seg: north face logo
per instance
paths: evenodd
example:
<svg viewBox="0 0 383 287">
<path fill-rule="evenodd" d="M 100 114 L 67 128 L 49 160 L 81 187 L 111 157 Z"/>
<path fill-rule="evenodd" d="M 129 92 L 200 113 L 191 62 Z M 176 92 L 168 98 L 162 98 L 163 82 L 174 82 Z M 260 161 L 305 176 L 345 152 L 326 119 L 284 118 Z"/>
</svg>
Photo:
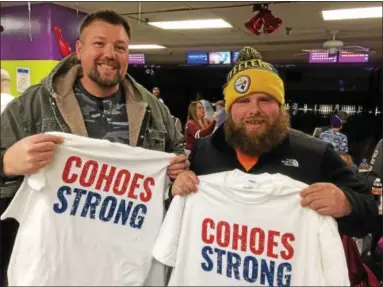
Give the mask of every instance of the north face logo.
<svg viewBox="0 0 383 287">
<path fill-rule="evenodd" d="M 297 160 L 295 159 L 287 159 L 280 161 L 286 166 L 299 167 L 299 164 Z"/>
</svg>

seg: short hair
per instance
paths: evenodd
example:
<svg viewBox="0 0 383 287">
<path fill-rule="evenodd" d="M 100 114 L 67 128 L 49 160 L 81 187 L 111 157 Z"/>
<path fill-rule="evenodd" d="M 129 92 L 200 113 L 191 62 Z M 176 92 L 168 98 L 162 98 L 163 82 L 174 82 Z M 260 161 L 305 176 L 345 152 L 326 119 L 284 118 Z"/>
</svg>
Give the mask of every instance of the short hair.
<svg viewBox="0 0 383 287">
<path fill-rule="evenodd" d="M 1 82 L 6 81 L 10 82 L 10 76 L 8 72 L 4 69 L 1 68 Z"/>
<path fill-rule="evenodd" d="M 131 30 L 130 26 L 128 22 L 124 17 L 113 10 L 109 9 L 102 9 L 104 10 L 99 10 L 89 14 L 85 17 L 80 27 L 80 34 L 82 33 L 85 28 L 95 21 L 100 20 L 113 25 L 122 25 L 124 28 L 130 40 L 131 36 Z"/>
<path fill-rule="evenodd" d="M 160 88 L 156 86 L 155 87 L 154 86 L 152 90 L 153 90 L 157 89 L 160 90 Z"/>
<path fill-rule="evenodd" d="M 225 103 L 224 100 L 220 100 L 216 102 L 215 105 L 218 106 L 225 107 Z"/>
</svg>

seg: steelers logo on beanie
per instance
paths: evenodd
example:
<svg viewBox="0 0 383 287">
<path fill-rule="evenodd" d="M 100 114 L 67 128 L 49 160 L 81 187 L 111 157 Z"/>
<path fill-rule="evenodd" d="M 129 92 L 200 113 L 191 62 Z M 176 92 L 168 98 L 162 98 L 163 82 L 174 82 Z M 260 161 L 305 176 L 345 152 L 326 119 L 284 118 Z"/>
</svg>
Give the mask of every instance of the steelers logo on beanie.
<svg viewBox="0 0 383 287">
<path fill-rule="evenodd" d="M 231 106 L 234 102 L 237 99 L 256 92 L 268 94 L 272 97 L 279 103 L 283 105 L 285 101 L 284 88 L 283 80 L 279 76 L 277 70 L 270 64 L 263 61 L 259 52 L 255 49 L 251 47 L 244 47 L 237 57 L 237 63 L 228 74 L 226 83 L 224 87 L 225 107 L 226 111 L 229 111 Z"/>
</svg>

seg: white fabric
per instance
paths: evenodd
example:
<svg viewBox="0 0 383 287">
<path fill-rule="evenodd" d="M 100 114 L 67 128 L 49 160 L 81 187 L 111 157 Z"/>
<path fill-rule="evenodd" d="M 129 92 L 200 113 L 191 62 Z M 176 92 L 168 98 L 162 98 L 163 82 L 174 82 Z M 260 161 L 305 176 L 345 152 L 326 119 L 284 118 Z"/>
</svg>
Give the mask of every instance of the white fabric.
<svg viewBox="0 0 383 287">
<path fill-rule="evenodd" d="M 166 171 L 169 160 L 175 155 L 133 147 L 122 144 L 54 132 L 50 133 L 64 137 L 64 143 L 56 147 L 54 159 L 50 165 L 30 177 L 26 177 L 11 204 L 2 216 L 2 219 L 12 217 L 18 220 L 20 225 L 8 270 L 9 286 L 31 286 L 35 285 L 52 286 L 123 286 L 143 285 L 145 280 L 149 272 L 162 275 L 160 279 L 156 279 L 158 284 L 164 283 L 164 271 L 155 266 L 150 271 L 153 258 L 151 252 L 154 246 L 164 215 L 164 200 Z"/>
<path fill-rule="evenodd" d="M 1 93 L 1 99 L 0 97 L 1 107 L 1 114 L 4 111 L 6 107 L 14 98 L 11 94 L 5 93 Z"/>
<path fill-rule="evenodd" d="M 233 286 L 349 286 L 348 271 L 344 252 L 336 222 L 333 218 L 321 216 L 311 209 L 301 207 L 299 192 L 307 185 L 280 174 L 250 175 L 235 169 L 235 171 L 200 176 L 198 192 L 185 197 L 175 196 L 166 216 L 153 252 L 154 257 L 159 261 L 174 268 L 168 286 L 196 286 L 200 285 Z"/>
</svg>

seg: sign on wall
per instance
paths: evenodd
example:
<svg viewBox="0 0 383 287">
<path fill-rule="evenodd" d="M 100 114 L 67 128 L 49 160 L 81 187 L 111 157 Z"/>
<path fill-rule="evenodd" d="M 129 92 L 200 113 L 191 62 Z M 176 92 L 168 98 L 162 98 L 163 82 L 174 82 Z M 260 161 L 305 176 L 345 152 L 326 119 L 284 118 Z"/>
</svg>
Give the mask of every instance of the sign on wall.
<svg viewBox="0 0 383 287">
<path fill-rule="evenodd" d="M 30 70 L 29 68 L 17 68 L 16 71 L 16 88 L 17 92 L 22 93 L 31 85 L 31 81 Z"/>
</svg>

